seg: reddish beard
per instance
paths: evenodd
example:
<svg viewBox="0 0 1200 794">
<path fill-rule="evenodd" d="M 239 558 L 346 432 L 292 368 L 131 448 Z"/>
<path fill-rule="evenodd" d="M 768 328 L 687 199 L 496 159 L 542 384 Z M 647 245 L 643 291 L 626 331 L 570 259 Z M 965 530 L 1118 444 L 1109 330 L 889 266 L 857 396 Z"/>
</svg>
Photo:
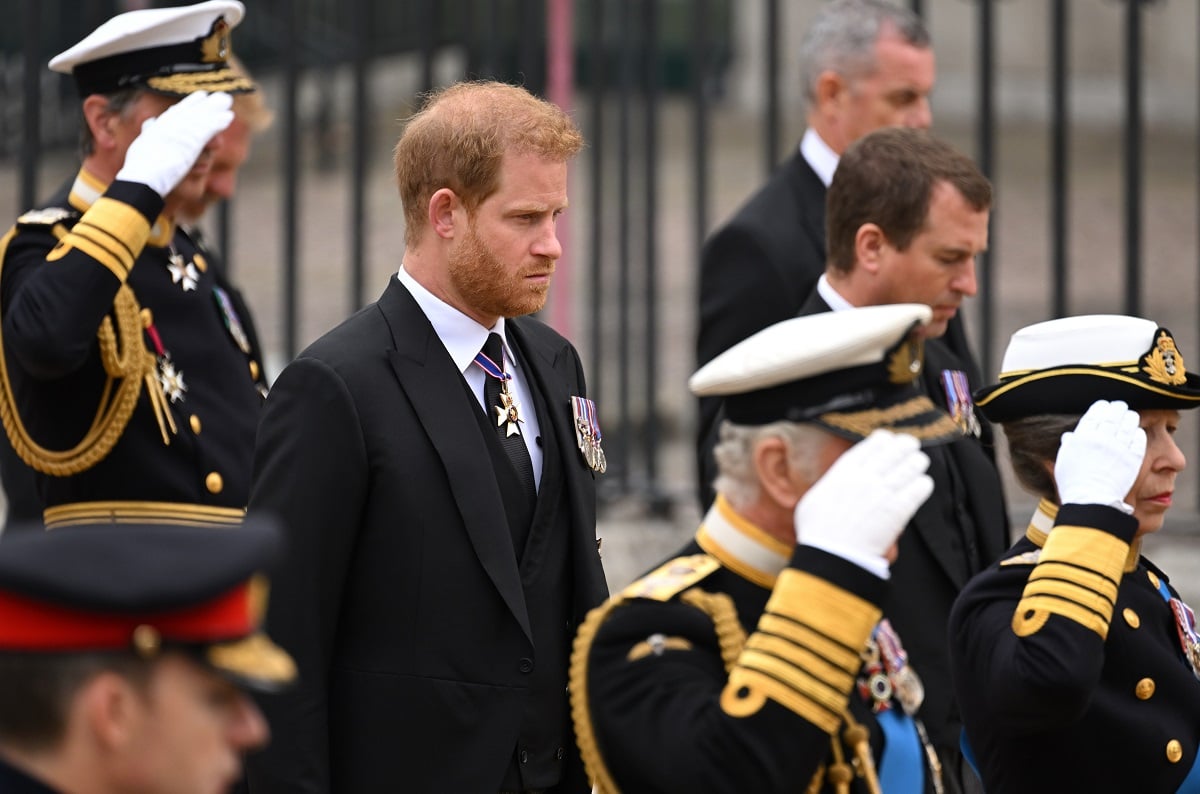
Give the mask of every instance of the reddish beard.
<svg viewBox="0 0 1200 794">
<path fill-rule="evenodd" d="M 471 223 L 467 234 L 450 253 L 448 265 L 450 279 L 457 293 L 471 309 L 485 316 L 511 318 L 536 312 L 545 305 L 550 282 L 537 283 L 526 281 L 530 275 L 553 274 L 555 261 L 545 257 L 534 257 L 529 265 L 514 269 L 499 260 L 486 246 Z"/>
</svg>

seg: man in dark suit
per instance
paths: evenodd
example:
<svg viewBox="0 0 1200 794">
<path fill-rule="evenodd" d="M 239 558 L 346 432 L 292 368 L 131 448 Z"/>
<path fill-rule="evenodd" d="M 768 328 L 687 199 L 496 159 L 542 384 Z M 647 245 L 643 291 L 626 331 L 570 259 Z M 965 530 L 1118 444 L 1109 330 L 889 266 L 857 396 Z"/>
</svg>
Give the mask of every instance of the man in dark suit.
<svg viewBox="0 0 1200 794">
<path fill-rule="evenodd" d="M 699 366 L 756 331 L 796 314 L 826 266 L 825 194 L 841 154 L 857 138 L 882 126 L 928 127 L 932 121 L 928 100 L 936 70 L 928 32 L 917 15 L 883 0 L 833 0 L 822 7 L 801 44 L 802 83 L 807 107 L 807 129 L 796 151 L 723 227 L 714 232 L 701 253 L 697 358 Z M 697 455 L 698 486 L 703 509 L 712 502 L 715 465 L 712 456 L 720 420 L 721 398 L 705 397 L 698 402 Z M 951 334 L 958 354 L 971 357 L 958 320 Z"/>
<path fill-rule="evenodd" d="M 582 365 L 572 344 L 538 321 L 521 317 L 542 307 L 561 248 L 554 227 L 567 202 L 567 165 L 584 141 L 564 112 L 520 88 L 486 82 L 458 84 L 433 95 L 408 124 L 396 148 L 395 161 L 406 224 L 403 265 L 379 299 L 325 335 L 285 368 L 273 386 L 259 430 L 250 511 L 281 516 L 291 547 L 276 582 L 267 623 L 304 672 L 295 693 L 262 703 L 277 733 L 270 750 L 249 760 L 250 792 L 587 792 L 589 787 L 572 736 L 566 688 L 570 642 L 577 625 L 607 594 L 596 540 L 594 475 L 605 468 L 593 404 L 586 399 Z"/>
<path fill-rule="evenodd" d="M 926 698 L 920 713 L 947 769 L 948 792 L 977 784 L 957 749 L 961 725 L 950 679 L 946 629 L 952 602 L 971 576 L 983 569 L 1007 547 L 1009 530 L 1000 478 L 994 463 L 991 428 L 975 414 L 970 395 L 977 382 L 941 337 L 966 298 L 976 294 L 975 257 L 987 247 L 991 186 L 971 160 L 924 131 L 891 127 L 869 134 L 851 146 L 841 160 L 828 195 L 829 265 L 800 313 L 804 314 L 894 303 L 924 303 L 932 308 L 934 320 L 924 328 L 926 365 L 921 380 L 925 393 L 959 423 L 965 437 L 952 444 L 929 451 L 935 494 L 919 509 L 901 540 L 899 557 L 892 569 L 893 587 L 884 609 L 901 635 L 925 684 Z"/>
</svg>

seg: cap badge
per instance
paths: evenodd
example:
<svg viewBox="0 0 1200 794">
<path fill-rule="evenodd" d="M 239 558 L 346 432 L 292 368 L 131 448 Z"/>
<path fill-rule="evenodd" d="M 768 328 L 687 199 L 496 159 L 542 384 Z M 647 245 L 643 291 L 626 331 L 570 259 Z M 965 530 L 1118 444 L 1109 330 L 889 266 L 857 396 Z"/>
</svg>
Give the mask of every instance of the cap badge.
<svg viewBox="0 0 1200 794">
<path fill-rule="evenodd" d="M 201 42 L 200 46 L 201 52 L 201 59 L 203 63 L 222 63 L 228 60 L 231 54 L 230 33 L 230 27 L 222 16 L 214 22 L 211 32 Z"/>
<path fill-rule="evenodd" d="M 1164 329 L 1160 329 L 1153 348 L 1143 359 L 1144 363 L 1143 371 L 1149 376 L 1152 381 L 1166 385 L 1179 386 L 1186 383 L 1186 371 L 1182 355 L 1178 351 L 1174 341 L 1170 334 Z"/>
<path fill-rule="evenodd" d="M 598 422 L 596 407 L 592 400 L 571 395 L 570 399 L 572 407 L 577 445 L 588 467 L 598 473 L 604 473 L 607 467 L 605 454 L 601 446 L 602 436 Z"/>
<path fill-rule="evenodd" d="M 889 381 L 894 384 L 901 385 L 910 383 L 917 378 L 921 371 L 923 363 L 923 342 L 914 335 L 910 335 L 900 342 L 899 346 L 893 351 L 888 360 L 888 367 Z"/>
</svg>

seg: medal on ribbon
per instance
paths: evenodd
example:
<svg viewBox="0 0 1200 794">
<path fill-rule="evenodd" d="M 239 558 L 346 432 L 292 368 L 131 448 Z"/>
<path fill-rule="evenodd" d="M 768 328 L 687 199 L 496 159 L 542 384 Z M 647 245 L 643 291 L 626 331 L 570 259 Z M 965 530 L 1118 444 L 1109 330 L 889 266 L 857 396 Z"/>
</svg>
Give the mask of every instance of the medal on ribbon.
<svg viewBox="0 0 1200 794">
<path fill-rule="evenodd" d="M 970 434 L 978 438 L 981 433 L 981 426 L 975 414 L 970 386 L 965 372 L 958 370 L 943 370 L 940 379 L 946 398 L 948 412 L 953 419 L 957 423 L 964 434 Z"/>
<path fill-rule="evenodd" d="M 506 437 L 519 434 L 519 423 L 523 422 L 519 414 L 519 405 L 511 391 L 510 386 L 512 375 L 505 372 L 501 366 L 481 351 L 472 362 L 482 368 L 487 376 L 500 380 L 500 390 L 499 397 L 501 405 L 490 406 L 496 413 L 496 426 L 501 427 L 507 423 L 505 430 Z"/>
<path fill-rule="evenodd" d="M 250 342 L 237 314 L 232 301 L 227 292 L 219 286 L 213 286 L 213 294 L 227 331 L 244 354 L 248 355 L 252 352 Z"/>
<path fill-rule="evenodd" d="M 1178 598 L 1172 597 L 1169 601 L 1174 617 L 1177 631 L 1184 657 L 1196 677 L 1200 680 L 1200 637 L 1197 633 L 1196 629 L 1194 612 L 1188 605 Z"/>
<path fill-rule="evenodd" d="M 908 663 L 907 653 L 903 647 L 897 634 L 887 619 L 882 619 L 877 625 L 868 644 L 864 659 L 863 671 L 858 680 L 859 689 L 864 698 L 869 697 L 874 712 L 885 711 L 891 707 L 893 696 L 907 715 L 914 715 L 923 703 L 925 693 L 923 685 L 915 670 Z"/>
<path fill-rule="evenodd" d="M 605 454 L 601 446 L 602 436 L 598 422 L 596 407 L 591 399 L 573 396 L 570 398 L 572 409 L 577 445 L 588 467 L 598 473 L 604 473 L 607 467 Z"/>
</svg>

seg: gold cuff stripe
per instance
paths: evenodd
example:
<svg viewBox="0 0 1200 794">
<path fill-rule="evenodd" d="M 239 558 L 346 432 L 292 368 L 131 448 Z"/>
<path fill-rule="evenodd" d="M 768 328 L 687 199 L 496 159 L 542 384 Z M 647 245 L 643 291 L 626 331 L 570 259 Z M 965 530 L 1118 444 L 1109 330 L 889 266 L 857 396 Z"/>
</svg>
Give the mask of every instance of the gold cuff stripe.
<svg viewBox="0 0 1200 794">
<path fill-rule="evenodd" d="M 854 674 L 858 669 L 849 671 L 806 649 L 797 647 L 786 640 L 757 632 L 749 638 L 743 660 L 750 651 L 768 655 L 824 682 L 832 688 L 849 690 L 854 681 Z"/>
<path fill-rule="evenodd" d="M 79 223 L 71 231 L 72 238 L 67 244 L 75 244 L 77 248 L 81 239 L 86 240 L 106 253 L 108 258 L 115 259 L 126 276 L 133 266 L 135 258 L 124 246 L 122 242 L 102 229 L 87 224 Z"/>
<path fill-rule="evenodd" d="M 44 511 L 44 521 L 47 529 L 80 524 L 111 523 L 155 523 L 194 526 L 232 527 L 241 525 L 245 516 L 245 509 L 183 503 L 132 501 L 105 501 L 101 502 L 72 503 L 48 508 Z"/>
<path fill-rule="evenodd" d="M 1041 555 L 1039 568 L 1051 562 L 1062 562 L 1088 569 L 1116 583 L 1120 582 L 1130 545 L 1107 532 L 1093 528 L 1059 525 L 1050 532 Z"/>
<path fill-rule="evenodd" d="M 1042 561 L 1032 572 L 1028 581 L 1028 587 L 1042 581 L 1066 583 L 1086 591 L 1085 597 L 1091 598 L 1090 593 L 1103 598 L 1110 606 L 1115 605 L 1119 585 L 1102 575 L 1090 570 L 1055 561 Z"/>
<path fill-rule="evenodd" d="M 123 283 L 127 279 L 129 270 L 121 261 L 120 258 L 107 249 L 78 234 L 72 232 L 61 240 L 46 258 L 46 261 L 56 261 L 60 259 L 73 249 L 78 250 L 109 270 Z"/>
<path fill-rule="evenodd" d="M 834 665 L 848 672 L 856 672 L 861 664 L 860 649 L 851 648 L 834 641 L 804 625 L 766 613 L 759 619 L 758 632 L 784 638 L 795 645 L 803 647 Z"/>
<path fill-rule="evenodd" d="M 1014 628 L 1019 624 L 1026 626 L 1025 630 L 1017 630 L 1018 636 L 1026 636 L 1041 628 L 1050 615 L 1057 615 L 1073 621 L 1106 639 L 1110 621 L 1077 603 L 1066 601 L 1046 594 L 1021 599 L 1017 607 L 1014 620 Z"/>
<path fill-rule="evenodd" d="M 845 693 L 835 693 L 814 682 L 784 684 L 767 665 L 767 669 L 744 667 L 738 670 L 737 683 L 767 697 L 830 734 L 836 731 L 841 721 L 841 711 L 845 706 L 847 699 Z"/>
<path fill-rule="evenodd" d="M 142 251 L 150 235 L 150 224 L 140 212 L 130 205 L 112 198 L 101 197 L 84 214 L 79 223 L 93 226 L 103 230 L 120 241 L 128 251 Z"/>
<path fill-rule="evenodd" d="M 1052 599 L 1073 604 L 1083 608 L 1094 614 L 1107 623 L 1111 618 L 1114 606 L 1112 602 L 1092 591 L 1082 588 L 1071 582 L 1049 579 L 1042 579 L 1036 582 L 1028 582 L 1022 595 L 1022 601 L 1041 598 Z"/>
<path fill-rule="evenodd" d="M 765 611 L 811 626 L 815 630 L 857 652 L 863 648 L 874 627 L 882 616 L 881 610 L 870 602 L 825 580 L 808 573 L 792 569 L 787 569 L 781 573 Z"/>
</svg>

